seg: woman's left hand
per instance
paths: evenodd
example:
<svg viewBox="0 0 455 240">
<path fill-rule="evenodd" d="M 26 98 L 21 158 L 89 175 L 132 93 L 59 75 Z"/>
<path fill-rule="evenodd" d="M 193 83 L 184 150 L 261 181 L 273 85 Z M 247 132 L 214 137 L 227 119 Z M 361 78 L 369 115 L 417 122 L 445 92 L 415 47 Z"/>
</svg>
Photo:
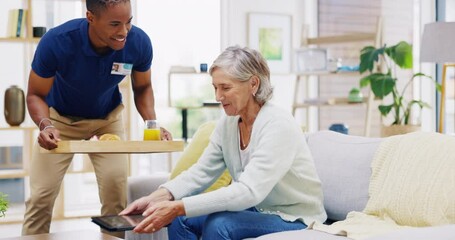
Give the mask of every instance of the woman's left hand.
<svg viewBox="0 0 455 240">
<path fill-rule="evenodd" d="M 178 216 L 185 215 L 184 206 L 182 201 L 163 201 L 155 204 L 151 207 L 144 211 L 143 215 L 147 217 L 136 226 L 133 231 L 137 233 L 151 233 L 155 232 L 168 225 Z"/>
</svg>

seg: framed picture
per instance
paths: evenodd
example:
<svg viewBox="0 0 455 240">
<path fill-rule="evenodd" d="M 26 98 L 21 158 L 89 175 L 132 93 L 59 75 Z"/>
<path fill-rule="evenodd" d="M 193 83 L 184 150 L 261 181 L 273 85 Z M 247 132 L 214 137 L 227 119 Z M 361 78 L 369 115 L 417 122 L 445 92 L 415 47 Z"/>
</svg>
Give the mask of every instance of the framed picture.
<svg viewBox="0 0 455 240">
<path fill-rule="evenodd" d="M 271 73 L 287 73 L 291 72 L 291 39 L 292 19 L 290 15 L 278 14 L 256 13 L 248 13 L 248 43 L 249 47 L 260 51 L 268 63 Z"/>
</svg>

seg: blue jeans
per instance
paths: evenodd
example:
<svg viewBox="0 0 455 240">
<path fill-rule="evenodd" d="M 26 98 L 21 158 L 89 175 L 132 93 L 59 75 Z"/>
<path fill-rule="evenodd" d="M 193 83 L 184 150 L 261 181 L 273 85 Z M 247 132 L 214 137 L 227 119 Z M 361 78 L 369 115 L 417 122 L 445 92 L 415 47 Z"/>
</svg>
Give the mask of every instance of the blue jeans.
<svg viewBox="0 0 455 240">
<path fill-rule="evenodd" d="M 254 207 L 246 210 L 238 212 L 219 212 L 203 216 L 188 218 L 183 216 L 175 219 L 168 227 L 169 240 L 198 240 L 201 236 L 203 240 L 219 240 L 223 239 L 230 240 L 240 240 L 246 238 L 254 238 L 271 233 L 284 231 L 305 229 L 307 226 L 303 223 L 299 221 L 291 222 L 286 222 L 276 215 L 259 213 Z"/>
</svg>

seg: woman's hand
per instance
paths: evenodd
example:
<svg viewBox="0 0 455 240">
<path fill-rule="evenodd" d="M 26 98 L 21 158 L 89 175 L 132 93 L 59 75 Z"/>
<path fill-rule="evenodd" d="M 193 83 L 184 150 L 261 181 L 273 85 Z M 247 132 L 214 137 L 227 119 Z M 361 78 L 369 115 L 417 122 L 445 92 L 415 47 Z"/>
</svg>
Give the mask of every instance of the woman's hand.
<svg viewBox="0 0 455 240">
<path fill-rule="evenodd" d="M 155 203 L 152 198 L 151 195 L 150 195 L 138 199 L 136 200 L 125 208 L 124 210 L 119 213 L 119 215 L 126 215 L 139 214 L 143 213 L 146 209 L 150 207 Z"/>
<path fill-rule="evenodd" d="M 136 200 L 125 208 L 122 212 L 119 213 L 119 215 L 125 215 L 138 214 L 142 213 L 153 206 L 155 204 L 159 202 L 173 200 L 173 196 L 172 195 L 167 189 L 163 188 L 159 188 L 159 189 L 155 191 L 149 195 Z"/>
<path fill-rule="evenodd" d="M 179 201 L 163 201 L 155 204 L 143 212 L 143 216 L 148 216 L 136 226 L 133 231 L 137 233 L 152 233 L 157 231 L 171 223 L 177 216 L 185 215 L 185 212 L 183 203 L 180 199 Z"/>
</svg>

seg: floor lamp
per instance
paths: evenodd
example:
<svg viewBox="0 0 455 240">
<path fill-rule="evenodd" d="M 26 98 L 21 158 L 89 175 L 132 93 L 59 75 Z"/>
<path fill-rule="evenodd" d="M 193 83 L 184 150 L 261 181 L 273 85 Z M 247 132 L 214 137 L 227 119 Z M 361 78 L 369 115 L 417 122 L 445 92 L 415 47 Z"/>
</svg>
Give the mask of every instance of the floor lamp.
<svg viewBox="0 0 455 240">
<path fill-rule="evenodd" d="M 441 95 L 439 111 L 439 119 L 438 130 L 441 134 L 444 132 L 446 85 L 446 73 L 448 67 L 455 67 L 455 48 L 454 44 L 455 40 L 455 22 L 433 22 L 425 25 L 422 38 L 421 47 L 421 54 L 420 58 L 422 62 L 431 62 L 441 64 L 443 65 L 441 84 Z"/>
</svg>

